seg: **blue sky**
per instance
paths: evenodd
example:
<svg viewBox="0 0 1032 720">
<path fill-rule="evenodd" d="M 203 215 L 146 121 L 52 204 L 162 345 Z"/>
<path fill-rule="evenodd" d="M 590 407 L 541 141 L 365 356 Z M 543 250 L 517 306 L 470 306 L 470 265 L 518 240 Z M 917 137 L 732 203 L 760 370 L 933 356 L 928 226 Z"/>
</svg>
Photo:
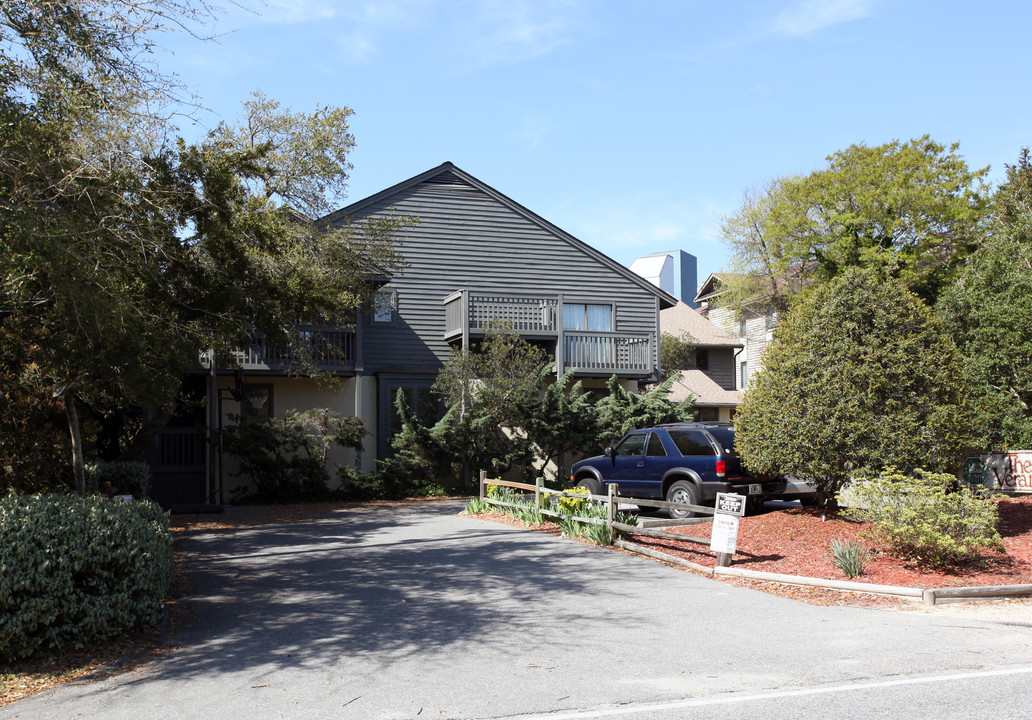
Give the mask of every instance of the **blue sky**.
<svg viewBox="0 0 1032 720">
<path fill-rule="evenodd" d="M 623 264 L 654 251 L 681 248 L 699 257 L 699 280 L 726 266 L 726 251 L 716 232 L 720 217 L 737 209 L 743 193 L 777 176 L 805 173 L 823 166 L 826 155 L 855 143 L 877 144 L 929 134 L 942 143 L 956 142 L 971 167 L 992 166 L 991 178 L 998 181 L 1023 146 L 1032 144 L 1031 42 L 1032 4 L 1025 2 L 956 2 L 945 0 L 659 0 L 637 3 L 599 0 L 285 0 L 245 0 L 229 7 L 212 30 L 222 35 L 216 43 L 201 43 L 184 36 L 168 38 L 158 64 L 188 86 L 212 112 L 181 131 L 190 140 L 221 118 L 233 119 L 252 91 L 259 90 L 298 112 L 324 105 L 347 105 L 355 111 L 351 126 L 357 141 L 348 197 L 353 202 L 448 160 Z"/>
</svg>

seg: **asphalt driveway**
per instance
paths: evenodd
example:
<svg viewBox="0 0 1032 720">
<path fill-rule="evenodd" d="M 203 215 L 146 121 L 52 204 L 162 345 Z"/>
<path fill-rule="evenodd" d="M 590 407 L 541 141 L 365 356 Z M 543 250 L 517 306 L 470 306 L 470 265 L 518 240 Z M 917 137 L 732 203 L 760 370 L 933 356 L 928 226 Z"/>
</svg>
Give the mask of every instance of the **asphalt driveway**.
<svg viewBox="0 0 1032 720">
<path fill-rule="evenodd" d="M 0 718 L 217 719 L 300 718 L 482 718 L 559 712 L 558 717 L 600 717 L 641 711 L 636 717 L 658 716 L 647 709 L 669 704 L 878 681 L 1011 668 L 1021 674 L 1032 664 L 1028 625 L 1022 622 L 960 618 L 947 614 L 811 606 L 692 575 L 625 554 L 457 515 L 461 503 L 441 502 L 382 508 L 348 509 L 323 518 L 191 533 L 180 545 L 194 574 L 190 619 L 173 639 L 178 649 L 108 680 L 73 683 L 0 709 Z"/>
</svg>

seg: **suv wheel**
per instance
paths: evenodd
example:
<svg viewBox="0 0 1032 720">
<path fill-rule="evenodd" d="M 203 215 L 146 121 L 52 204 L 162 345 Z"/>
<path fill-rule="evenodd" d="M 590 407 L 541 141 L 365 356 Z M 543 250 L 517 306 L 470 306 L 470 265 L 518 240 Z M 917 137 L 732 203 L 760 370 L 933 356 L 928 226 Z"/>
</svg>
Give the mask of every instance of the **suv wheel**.
<svg viewBox="0 0 1032 720">
<path fill-rule="evenodd" d="M 669 502 L 682 503 L 692 505 L 699 505 L 699 497 L 697 489 L 692 483 L 682 480 L 678 480 L 671 484 L 666 493 L 666 500 Z M 666 512 L 673 519 L 682 519 L 696 517 L 698 513 L 688 510 L 683 510 L 672 508 L 668 508 Z"/>
<path fill-rule="evenodd" d="M 587 489 L 591 495 L 602 495 L 603 493 L 599 482 L 595 479 L 591 477 L 582 477 L 577 480 L 575 487 L 579 487 Z"/>
</svg>

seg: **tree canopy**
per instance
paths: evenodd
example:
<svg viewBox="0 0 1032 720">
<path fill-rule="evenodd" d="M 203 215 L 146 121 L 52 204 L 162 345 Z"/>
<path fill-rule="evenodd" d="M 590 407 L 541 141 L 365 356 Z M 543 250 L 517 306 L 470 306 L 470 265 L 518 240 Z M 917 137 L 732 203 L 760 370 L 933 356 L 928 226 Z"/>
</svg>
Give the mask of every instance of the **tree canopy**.
<svg viewBox="0 0 1032 720">
<path fill-rule="evenodd" d="M 943 146 L 926 136 L 905 142 L 895 141 L 872 147 L 860 143 L 828 156 L 828 166 L 804 176 L 785 177 L 768 184 L 762 191 L 747 196 L 738 212 L 722 221 L 721 233 L 731 253 L 732 271 L 725 279 L 723 302 L 760 311 L 773 310 L 784 316 L 793 297 L 815 281 L 829 280 L 854 267 L 876 268 L 886 277 L 898 278 L 921 297 L 932 304 L 976 246 L 987 193 L 983 181 L 989 169 L 972 170 L 957 152 L 958 145 Z"/>
<path fill-rule="evenodd" d="M 877 471 L 890 465 L 907 472 L 916 468 L 935 470 L 951 467 L 967 440 L 967 420 L 963 407 L 963 385 L 957 352 L 945 326 L 900 279 L 885 279 L 877 269 L 851 269 L 810 291 L 783 321 L 764 357 L 764 369 L 754 377 L 736 415 L 738 448 L 746 465 L 757 472 L 790 474 L 815 481 L 822 498 L 830 500 L 847 480 L 861 470 Z"/>
<path fill-rule="evenodd" d="M 1026 148 L 1015 165 L 1007 167 L 1006 181 L 994 194 L 985 237 L 979 247 L 969 258 L 953 286 L 946 291 L 937 309 L 951 327 L 961 352 L 963 365 L 970 389 L 976 442 L 985 450 L 1016 449 L 1032 447 L 1032 161 Z"/>
<path fill-rule="evenodd" d="M 68 417 L 77 484 L 82 488 L 78 401 L 100 409 L 138 405 L 170 406 L 180 389 L 183 370 L 197 364 L 199 353 L 212 348 L 224 363 L 258 330 L 303 360 L 307 344 L 298 322 L 349 322 L 355 310 L 372 296 L 375 279 L 399 265 L 392 238 L 404 220 L 390 219 L 356 228 L 330 229 L 305 215 L 327 209 L 345 193 L 351 140 L 347 108 L 320 108 L 311 113 L 295 113 L 257 94 L 238 125 L 222 123 L 197 144 L 174 138 L 175 130 L 154 107 L 171 98 L 169 82 L 140 60 L 162 26 L 187 26 L 208 10 L 204 4 L 165 0 L 65 1 L 25 0 L 0 5 L 0 120 L 5 128 L 0 149 L 0 320 L 8 337 L 34 336 L 26 351 L 0 348 L 4 387 L 15 388 L 26 376 L 43 383 Z"/>
</svg>

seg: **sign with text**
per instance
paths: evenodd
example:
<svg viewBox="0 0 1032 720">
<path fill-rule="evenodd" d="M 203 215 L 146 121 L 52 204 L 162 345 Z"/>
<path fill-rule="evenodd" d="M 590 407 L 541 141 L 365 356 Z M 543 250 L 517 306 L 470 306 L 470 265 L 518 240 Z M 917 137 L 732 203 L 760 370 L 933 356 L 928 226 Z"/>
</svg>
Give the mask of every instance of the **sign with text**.
<svg viewBox="0 0 1032 720">
<path fill-rule="evenodd" d="M 717 512 L 713 519 L 710 550 L 716 552 L 730 555 L 735 554 L 739 524 L 739 516 Z"/>
<path fill-rule="evenodd" d="M 731 493 L 717 493 L 715 503 L 715 512 L 734 515 L 740 517 L 744 516 L 745 512 L 747 499 L 745 496 Z"/>
<path fill-rule="evenodd" d="M 1017 450 L 1015 451 L 982 453 L 968 458 L 964 468 L 963 479 L 971 485 L 982 485 L 988 488 L 1013 493 L 1032 493 L 1032 451 Z"/>
</svg>

